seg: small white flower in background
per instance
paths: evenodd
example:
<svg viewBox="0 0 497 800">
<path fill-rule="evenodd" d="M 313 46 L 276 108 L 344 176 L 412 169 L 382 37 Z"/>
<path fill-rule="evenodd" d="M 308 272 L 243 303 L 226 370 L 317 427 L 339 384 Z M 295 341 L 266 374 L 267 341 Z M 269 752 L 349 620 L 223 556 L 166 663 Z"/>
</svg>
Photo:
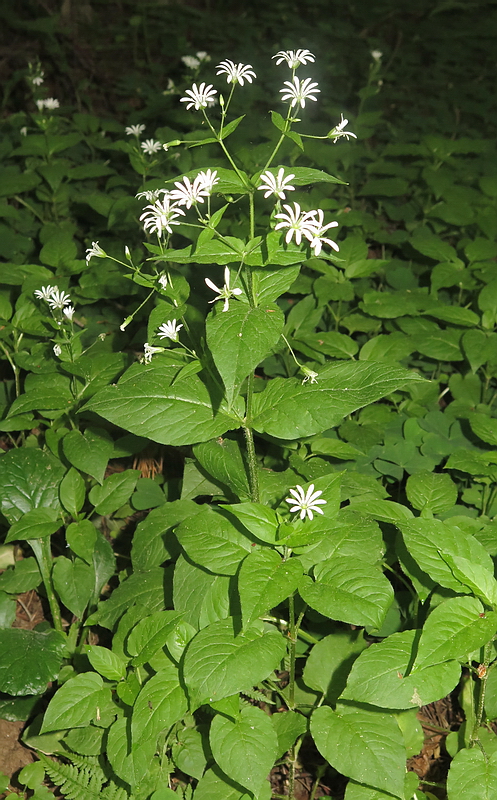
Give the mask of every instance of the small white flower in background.
<svg viewBox="0 0 497 800">
<path fill-rule="evenodd" d="M 54 98 L 48 98 L 44 99 L 40 99 L 35 101 L 39 111 L 41 111 L 45 108 L 49 110 L 53 110 L 60 107 L 59 101 Z"/>
<path fill-rule="evenodd" d="M 287 211 L 276 214 L 274 218 L 283 220 L 275 226 L 275 230 L 283 228 L 288 228 L 285 240 L 287 244 L 291 241 L 292 237 L 295 236 L 296 245 L 300 245 L 303 236 L 310 240 L 316 236 L 317 227 L 314 218 L 316 211 L 302 212 L 299 203 L 294 203 L 294 208 L 286 204 L 282 207 Z"/>
<path fill-rule="evenodd" d="M 169 194 L 167 190 L 163 189 L 157 189 L 155 190 L 146 190 L 139 193 L 134 196 L 138 199 L 145 198 L 149 203 L 154 202 L 159 199 L 161 194 Z"/>
<path fill-rule="evenodd" d="M 243 87 L 245 79 L 251 84 L 253 79 L 257 77 L 251 65 L 244 65 L 240 63 L 237 66 L 232 60 L 224 60 L 216 68 L 216 75 L 227 74 L 227 83 L 238 83 Z"/>
<path fill-rule="evenodd" d="M 211 60 L 211 56 L 205 51 L 199 51 L 196 53 L 196 57 L 202 62 L 203 61 L 208 62 Z"/>
<path fill-rule="evenodd" d="M 35 290 L 34 295 L 36 298 L 41 299 L 47 302 L 51 296 L 56 287 L 49 285 L 44 287 L 40 290 Z"/>
<path fill-rule="evenodd" d="M 287 51 L 280 51 L 271 58 L 276 59 L 276 64 L 278 65 L 285 61 L 291 69 L 297 69 L 301 63 L 304 65 L 308 62 L 315 62 L 315 57 L 308 49 L 299 49 L 296 51 L 291 50 Z"/>
<path fill-rule="evenodd" d="M 176 92 L 176 88 L 174 82 L 171 78 L 168 78 L 167 87 L 168 88 L 161 93 L 164 95 L 170 95 L 175 93 Z"/>
<path fill-rule="evenodd" d="M 224 285 L 222 289 L 219 289 L 209 278 L 205 278 L 205 282 L 209 288 L 218 293 L 217 297 L 208 302 L 212 303 L 223 298 L 224 304 L 222 311 L 225 312 L 229 310 L 229 299 L 234 296 L 238 296 L 242 294 L 242 290 L 238 288 L 230 288 L 230 272 L 228 266 L 226 266 L 224 272 Z"/>
<path fill-rule="evenodd" d="M 61 345 L 55 344 L 53 348 L 53 351 L 56 357 L 58 357 L 61 355 L 62 351 L 62 350 L 60 346 Z"/>
<path fill-rule="evenodd" d="M 66 306 L 71 304 L 71 299 L 69 295 L 63 291 L 55 287 L 53 287 L 49 297 L 45 300 L 52 309 L 62 309 Z"/>
<path fill-rule="evenodd" d="M 371 55 L 375 62 L 379 63 L 382 59 L 383 55 L 382 51 L 378 50 L 373 50 L 372 52 L 371 50 Z"/>
<path fill-rule="evenodd" d="M 126 135 L 133 135 L 139 137 L 145 130 L 146 126 L 143 124 L 136 124 L 125 127 L 125 131 Z"/>
<path fill-rule="evenodd" d="M 195 69 L 200 66 L 200 59 L 197 58 L 193 56 L 187 55 L 182 57 L 181 56 L 181 61 L 190 69 Z"/>
<path fill-rule="evenodd" d="M 169 148 L 169 146 L 167 144 L 163 144 L 162 147 L 163 150 L 167 152 Z"/>
<path fill-rule="evenodd" d="M 324 212 L 320 209 L 312 213 L 316 214 L 318 219 L 314 218 L 315 230 L 314 236 L 310 240 L 310 247 L 313 249 L 315 258 L 321 253 L 323 243 L 328 245 L 333 249 L 338 252 L 339 248 L 338 244 L 332 240 L 323 236 L 324 233 L 330 228 L 337 227 L 339 223 L 337 221 L 333 221 L 324 226 Z"/>
<path fill-rule="evenodd" d="M 92 246 L 86 250 L 86 262 L 88 263 L 92 257 L 96 257 L 103 258 L 108 256 L 103 249 L 99 246 L 98 242 L 92 242 Z"/>
<path fill-rule="evenodd" d="M 199 202 L 203 202 L 205 197 L 209 197 L 213 185 L 218 182 L 217 176 L 217 171 L 208 170 L 207 172 L 199 172 L 192 183 L 189 178 L 185 176 L 182 182 L 175 182 L 176 189 L 173 189 L 170 194 L 179 206 L 186 205 L 187 210 Z"/>
<path fill-rule="evenodd" d="M 318 499 L 322 492 L 322 490 L 314 491 L 314 484 L 311 484 L 306 493 L 300 485 L 297 485 L 295 489 L 290 489 L 291 498 L 285 498 L 286 502 L 293 504 L 290 510 L 291 513 L 296 512 L 300 512 L 300 519 L 304 520 L 307 515 L 311 521 L 313 518 L 313 511 L 323 515 L 323 511 L 319 506 L 327 503 L 327 501 L 322 499 Z"/>
<path fill-rule="evenodd" d="M 334 143 L 338 142 L 338 138 L 345 137 L 348 141 L 350 137 L 357 139 L 357 137 L 354 133 L 344 130 L 348 123 L 348 119 L 344 119 L 343 114 L 341 114 L 341 120 L 339 124 L 327 135 L 330 137 L 334 137 Z"/>
<path fill-rule="evenodd" d="M 164 273 L 158 277 L 158 282 L 164 291 L 167 287 L 168 281 L 167 273 Z"/>
<path fill-rule="evenodd" d="M 151 155 L 156 153 L 162 149 L 162 143 L 152 139 L 148 139 L 141 143 L 141 149 L 143 149 L 146 154 Z"/>
<path fill-rule="evenodd" d="M 144 351 L 143 362 L 146 364 L 151 363 L 152 357 L 155 353 L 164 352 L 164 347 L 157 347 L 151 346 L 147 341 L 144 345 Z"/>
<path fill-rule="evenodd" d="M 180 329 L 183 327 L 183 324 L 177 324 L 175 319 L 171 320 L 173 321 L 168 321 L 160 326 L 157 333 L 158 338 L 168 338 L 175 342 L 178 342 Z"/>
<path fill-rule="evenodd" d="M 198 86 L 194 83 L 191 89 L 186 90 L 185 97 L 180 98 L 180 102 L 187 102 L 186 109 L 195 108 L 198 112 L 201 108 L 205 108 L 216 100 L 217 91 L 213 88 L 212 84 L 207 85 L 204 81 Z"/>
<path fill-rule="evenodd" d="M 27 132 L 28 130 L 26 126 L 25 126 L 20 129 L 20 134 L 23 136 L 27 136 Z"/>
<path fill-rule="evenodd" d="M 300 103 L 301 108 L 305 108 L 305 101 L 308 99 L 315 101 L 318 99 L 312 95 L 321 91 L 317 88 L 318 84 L 309 78 L 300 81 L 297 76 L 294 76 L 292 81 L 285 81 L 283 86 L 287 87 L 280 90 L 282 94 L 282 101 L 291 100 L 291 108 Z"/>
<path fill-rule="evenodd" d="M 63 313 L 69 321 L 72 321 L 75 312 L 75 308 L 71 305 L 64 307 L 63 309 Z"/>
<path fill-rule="evenodd" d="M 305 377 L 302 381 L 302 384 L 309 382 L 312 384 L 317 384 L 318 373 L 312 370 L 304 365 L 300 365 L 300 368 Z"/>
<path fill-rule="evenodd" d="M 287 185 L 295 176 L 294 174 L 284 175 L 284 167 L 280 168 L 276 177 L 268 170 L 260 175 L 260 180 L 265 184 L 258 187 L 259 190 L 265 191 L 264 197 L 267 199 L 271 194 L 275 194 L 280 199 L 286 199 L 285 191 L 295 191 L 295 186 Z"/>
<path fill-rule="evenodd" d="M 180 224 L 177 218 L 185 215 L 184 211 L 176 204 L 171 202 L 171 194 L 165 193 L 162 200 L 158 200 L 152 205 L 146 206 L 144 212 L 140 217 L 140 221 L 143 221 L 144 228 L 151 233 L 156 232 L 158 236 L 162 236 L 164 229 L 170 234 L 173 232 L 171 226 Z"/>
<path fill-rule="evenodd" d="M 39 73 L 31 78 L 31 81 L 33 85 L 38 86 L 42 85 L 44 81 L 44 73 L 45 72 L 41 71 Z"/>
</svg>

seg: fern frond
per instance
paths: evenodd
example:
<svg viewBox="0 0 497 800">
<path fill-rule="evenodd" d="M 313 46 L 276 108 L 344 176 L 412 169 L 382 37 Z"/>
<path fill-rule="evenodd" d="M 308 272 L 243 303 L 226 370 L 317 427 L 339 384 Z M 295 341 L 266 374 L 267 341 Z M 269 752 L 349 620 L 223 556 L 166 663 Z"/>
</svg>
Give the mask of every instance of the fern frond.
<svg viewBox="0 0 497 800">
<path fill-rule="evenodd" d="M 112 783 L 102 790 L 100 797 L 103 800 L 133 800 L 133 796 L 128 793 L 126 789 L 118 786 L 114 783 Z"/>
<path fill-rule="evenodd" d="M 242 698 L 246 697 L 257 702 L 261 702 L 270 705 L 276 705 L 276 703 L 267 698 L 263 693 L 257 690 L 253 690 L 251 691 L 245 691 L 241 692 Z"/>
<path fill-rule="evenodd" d="M 88 760 L 80 757 L 71 757 L 72 761 L 84 762 L 78 764 L 74 763 L 70 764 L 53 761 L 40 753 L 39 757 L 43 764 L 46 772 L 54 784 L 59 788 L 66 800 L 100 800 L 102 787 L 105 777 L 98 763 L 88 763 Z"/>
</svg>

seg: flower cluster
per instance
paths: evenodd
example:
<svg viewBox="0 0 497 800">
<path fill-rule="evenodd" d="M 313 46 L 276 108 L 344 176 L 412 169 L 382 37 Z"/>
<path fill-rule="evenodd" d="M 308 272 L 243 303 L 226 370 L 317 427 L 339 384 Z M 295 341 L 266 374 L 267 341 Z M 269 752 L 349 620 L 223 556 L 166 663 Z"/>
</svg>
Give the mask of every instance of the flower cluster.
<svg viewBox="0 0 497 800">
<path fill-rule="evenodd" d="M 44 287 L 40 290 L 35 290 L 34 294 L 36 298 L 44 300 L 49 306 L 53 310 L 57 309 L 62 310 L 68 319 L 72 320 L 74 309 L 71 305 L 71 299 L 69 295 L 57 287 L 49 285 Z"/>
<path fill-rule="evenodd" d="M 60 104 L 58 100 L 50 97 L 51 98 L 40 99 L 36 100 L 37 107 L 40 112 L 45 109 L 50 110 L 54 110 L 59 108 Z"/>
<path fill-rule="evenodd" d="M 185 212 L 180 208 L 178 203 L 171 202 L 171 193 L 164 191 L 162 199 L 157 199 L 150 205 L 146 206 L 144 212 L 139 218 L 143 223 L 144 229 L 150 233 L 156 233 L 160 238 L 165 230 L 170 234 L 173 232 L 171 226 L 180 224 L 179 216 L 185 216 Z"/>
<path fill-rule="evenodd" d="M 192 183 L 189 178 L 185 176 L 182 182 L 175 182 L 175 188 L 170 193 L 171 198 L 173 198 L 179 206 L 185 205 L 188 210 L 191 206 L 203 201 L 205 197 L 209 197 L 215 184 L 219 182 L 217 175 L 217 171 L 208 169 L 206 172 L 202 171 L 197 174 Z"/>
<path fill-rule="evenodd" d="M 282 229 L 287 229 L 285 240 L 287 244 L 295 237 L 296 244 L 300 245 L 303 237 L 308 240 L 315 256 L 317 256 L 321 253 L 323 243 L 328 245 L 338 252 L 340 247 L 334 241 L 323 236 L 327 230 L 338 226 L 338 222 L 333 221 L 324 226 L 324 214 L 322 210 L 302 211 L 299 203 L 294 203 L 293 207 L 286 204 L 282 207 L 287 211 L 275 214 L 275 218 L 282 220 L 275 225 L 275 230 Z"/>
</svg>

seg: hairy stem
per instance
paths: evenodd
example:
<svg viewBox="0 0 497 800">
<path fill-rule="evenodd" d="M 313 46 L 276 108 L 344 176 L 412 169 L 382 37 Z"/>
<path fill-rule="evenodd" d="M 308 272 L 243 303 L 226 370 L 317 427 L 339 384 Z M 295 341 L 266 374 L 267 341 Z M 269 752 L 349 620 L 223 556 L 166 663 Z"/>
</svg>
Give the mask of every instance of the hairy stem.
<svg viewBox="0 0 497 800">
<path fill-rule="evenodd" d="M 51 577 L 52 558 L 50 546 L 50 537 L 35 539 L 29 541 L 38 564 L 47 596 L 54 627 L 58 632 L 63 633 L 62 621 L 59 604 L 56 597 Z"/>
</svg>

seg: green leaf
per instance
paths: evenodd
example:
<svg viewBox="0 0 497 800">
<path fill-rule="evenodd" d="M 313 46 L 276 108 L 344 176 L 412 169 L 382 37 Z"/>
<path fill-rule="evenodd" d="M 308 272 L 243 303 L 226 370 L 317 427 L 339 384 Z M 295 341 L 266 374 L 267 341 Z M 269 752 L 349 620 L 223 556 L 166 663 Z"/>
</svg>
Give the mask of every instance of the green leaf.
<svg viewBox="0 0 497 800">
<path fill-rule="evenodd" d="M 478 599 L 470 597 L 458 597 L 445 600 L 432 611 L 424 624 L 413 670 L 416 671 L 420 667 L 439 663 L 453 659 L 467 661 L 468 655 L 483 646 L 490 641 L 497 626 L 497 614 L 493 611 L 486 611 Z"/>
<path fill-rule="evenodd" d="M 300 269 L 300 264 L 293 263 L 289 266 L 281 266 L 276 270 L 268 268 L 252 268 L 252 275 L 254 291 L 258 306 L 275 301 L 279 297 L 288 291 L 299 275 Z M 282 254 L 286 256 L 286 252 L 280 249 L 278 256 Z M 302 256 L 296 260 L 302 261 Z M 295 258 L 291 259 L 294 263 Z"/>
<path fill-rule="evenodd" d="M 36 448 L 18 448 L 9 451 L 0 457 L 0 507 L 3 514 L 11 524 L 20 519 L 23 514 L 36 508 L 44 507 L 59 510 L 58 492 L 59 484 L 65 472 L 65 468 L 60 461 L 50 454 Z"/>
<path fill-rule="evenodd" d="M 175 367 L 158 366 L 157 362 L 149 365 L 135 365 L 128 370 L 116 385 L 105 388 L 96 394 L 87 407 L 115 424 L 141 436 L 146 436 L 162 444 L 179 445 L 190 444 L 211 439 L 239 426 L 238 418 L 232 417 L 222 410 L 217 411 L 218 403 L 214 401 L 214 412 L 212 393 L 198 376 L 190 376 L 189 380 L 171 384 L 177 371 Z"/>
<path fill-rule="evenodd" d="M 46 711 L 40 733 L 67 728 L 83 727 L 94 721 L 98 721 L 100 715 L 112 704 L 110 687 L 104 685 L 101 675 L 91 672 L 76 675 L 62 685 L 51 700 Z"/>
<path fill-rule="evenodd" d="M 94 486 L 89 493 L 89 500 L 95 507 L 96 514 L 109 515 L 118 509 L 129 500 L 139 478 L 141 473 L 137 470 L 126 470 L 119 473 L 115 473 L 104 480 L 102 486 Z"/>
<path fill-rule="evenodd" d="M 234 397 L 238 392 L 243 381 L 271 351 L 278 341 L 283 330 L 284 322 L 283 314 L 276 305 L 252 308 L 241 303 L 233 304 L 226 312 L 219 311 L 209 314 L 206 324 L 207 341 L 217 368 L 225 385 L 227 401 L 231 405 Z"/>
<path fill-rule="evenodd" d="M 303 680 L 307 686 L 324 694 L 327 702 L 334 705 L 345 687 L 348 675 L 354 662 L 360 654 L 368 645 L 361 630 L 354 631 L 340 631 L 326 636 L 313 646 L 306 661 L 303 674 Z"/>
<path fill-rule="evenodd" d="M 219 438 L 214 440 L 196 445 L 193 449 L 194 454 L 203 469 L 211 476 L 237 495 L 239 499 L 248 499 L 250 495 L 246 468 L 243 458 L 240 444 L 236 441 L 226 438 Z"/>
<path fill-rule="evenodd" d="M 134 705 L 131 725 L 133 745 L 139 745 L 141 739 L 145 736 L 153 741 L 163 729 L 167 729 L 183 717 L 188 708 L 188 702 L 183 689 L 180 685 L 177 668 L 172 664 L 158 672 L 144 684 Z"/>
<path fill-rule="evenodd" d="M 73 553 L 81 558 L 90 565 L 95 548 L 95 544 L 97 539 L 97 531 L 94 525 L 88 520 L 82 520 L 79 522 L 70 524 L 66 530 L 66 540 Z"/>
<path fill-rule="evenodd" d="M 463 749 L 458 752 L 451 763 L 447 783 L 448 800 L 493 800 L 497 795 L 497 753 L 487 756 L 476 747 L 472 749 Z"/>
<path fill-rule="evenodd" d="M 360 196 L 376 196 L 380 195 L 387 196 L 395 196 L 406 195 L 409 191 L 409 183 L 405 180 L 401 178 L 380 178 L 376 179 L 369 179 L 366 183 L 357 193 Z"/>
<path fill-rule="evenodd" d="M 206 505 L 200 512 L 181 523 L 175 531 L 175 535 L 191 561 L 214 573 L 229 575 L 234 575 L 237 571 L 240 562 L 251 549 L 251 543 L 249 539 L 242 535 L 228 518 L 214 508 Z"/>
<path fill-rule="evenodd" d="M 112 767 L 121 780 L 126 781 L 134 789 L 142 788 L 146 777 L 150 772 L 155 750 L 155 741 L 146 737 L 142 740 L 141 747 L 131 748 L 130 718 L 119 717 L 110 727 L 106 741 L 106 754 Z"/>
<path fill-rule="evenodd" d="M 410 243 L 413 247 L 424 255 L 439 262 L 453 262 L 457 264 L 459 262 L 456 251 L 453 247 L 439 237 L 430 232 L 429 228 L 423 226 L 416 228 L 411 237 Z"/>
<path fill-rule="evenodd" d="M 83 506 L 86 494 L 85 484 L 79 472 L 75 468 L 71 467 L 62 480 L 59 489 L 60 500 L 63 507 L 75 518 Z"/>
<path fill-rule="evenodd" d="M 254 411 L 253 424 L 256 430 L 282 439 L 294 439 L 319 433 L 341 423 L 344 417 L 361 407 L 368 405 L 420 378 L 417 374 L 383 364 L 376 364 L 368 362 L 344 362 L 329 366 L 321 372 L 316 384 L 304 383 L 295 379 L 276 378 L 269 382 L 264 391 L 254 395 L 253 407 Z"/>
<path fill-rule="evenodd" d="M 34 695 L 44 693 L 49 682 L 55 680 L 59 671 L 65 651 L 66 640 L 63 635 L 53 630 L 44 633 L 16 628 L 0 630 L 0 691 L 14 696 L 25 695 Z"/>
<path fill-rule="evenodd" d="M 257 707 L 245 706 L 240 712 L 235 721 L 219 714 L 212 720 L 210 731 L 210 743 L 213 755 L 217 763 L 228 776 L 248 789 L 256 795 L 261 788 L 276 759 L 278 748 L 278 740 L 269 716 Z"/>
<path fill-rule="evenodd" d="M 284 561 L 276 551 L 265 549 L 255 549 L 243 560 L 238 577 L 238 588 L 244 629 L 259 617 L 267 613 L 273 608 L 293 594 L 297 588 L 303 573 L 302 563 L 296 557 Z"/>
<path fill-rule="evenodd" d="M 399 503 L 392 501 L 358 496 L 351 499 L 350 505 L 351 509 L 366 517 L 370 516 L 375 519 L 396 524 L 411 519 L 413 516 L 412 512 L 405 506 Z"/>
<path fill-rule="evenodd" d="M 133 535 L 131 558 L 134 570 L 143 571 L 159 566 L 178 549 L 172 529 L 187 518 L 201 512 L 202 507 L 190 500 L 176 500 L 151 511 L 138 525 Z"/>
<path fill-rule="evenodd" d="M 176 767 L 186 774 L 200 780 L 204 772 L 207 761 L 204 749 L 207 743 L 199 730 L 194 728 L 187 727 L 177 733 L 177 740 L 173 743 L 171 751 L 173 761 Z"/>
<path fill-rule="evenodd" d="M 298 589 L 302 599 L 318 612 L 333 619 L 361 626 L 380 627 L 393 600 L 393 588 L 380 570 L 360 560 L 355 561 L 347 556 L 334 555 L 334 558 L 321 564 L 315 569 L 316 581 L 312 582 L 310 578 L 305 578 Z"/>
<path fill-rule="evenodd" d="M 256 623 L 244 632 L 235 634 L 233 618 L 218 621 L 201 630 L 190 643 L 186 651 L 183 666 L 183 675 L 192 703 L 192 710 L 207 702 L 214 702 L 251 688 L 266 678 L 278 666 L 286 649 L 286 643 L 281 634 L 273 630 L 265 631 L 262 624 Z"/>
<path fill-rule="evenodd" d="M 272 509 L 259 503 L 253 503 L 247 502 L 234 505 L 222 505 L 221 507 L 233 514 L 252 535 L 261 541 L 273 544 L 276 539 L 279 522 L 276 512 Z"/>
<path fill-rule="evenodd" d="M 483 441 L 497 448 L 497 419 L 485 415 L 485 414 L 474 412 L 468 414 L 469 423 L 473 432 Z"/>
<path fill-rule="evenodd" d="M 426 471 L 421 471 L 408 477 L 406 485 L 406 491 L 408 499 L 412 506 L 421 511 L 431 511 L 434 515 L 448 510 L 456 503 L 458 494 L 457 487 L 452 480 L 449 475 L 434 473 Z"/>
<path fill-rule="evenodd" d="M 294 547 L 294 552 L 302 562 L 305 570 L 309 570 L 316 564 L 340 555 L 355 560 L 359 559 L 373 565 L 380 561 L 384 553 L 384 545 L 381 530 L 377 523 L 371 520 L 367 520 L 348 509 L 342 509 L 334 520 L 331 529 L 327 517 L 321 516 L 317 517 L 312 521 L 313 537 L 309 544 Z"/>
<path fill-rule="evenodd" d="M 54 587 L 61 601 L 73 614 L 81 619 L 87 606 L 93 598 L 95 579 L 95 573 L 93 568 L 80 559 L 72 560 L 60 555 L 55 561 L 52 573 Z"/>
<path fill-rule="evenodd" d="M 6 543 L 13 541 L 46 538 L 56 532 L 61 526 L 61 520 L 57 512 L 51 508 L 37 508 L 24 514 L 19 520 L 12 525 L 5 539 Z"/>
<path fill-rule="evenodd" d="M 135 572 L 115 589 L 109 599 L 101 602 L 97 611 L 85 623 L 91 625 L 98 624 L 111 630 L 123 614 L 133 605 L 140 604 L 146 608 L 151 613 L 164 607 L 164 592 L 165 570 L 158 567 L 144 572 Z"/>
<path fill-rule="evenodd" d="M 394 718 L 386 714 L 347 707 L 338 707 L 335 712 L 328 707 L 322 707 L 315 710 L 311 719 L 311 732 L 318 749 L 325 759 L 342 774 L 373 787 L 384 790 L 399 798 L 404 798 L 405 751 L 401 732 Z"/>
<path fill-rule="evenodd" d="M 12 594 L 20 594 L 37 588 L 41 582 L 41 577 L 38 565 L 35 558 L 29 557 L 16 562 L 14 567 L 9 567 L 0 574 L 0 590 Z"/>
<path fill-rule="evenodd" d="M 165 644 L 169 636 L 175 629 L 181 619 L 181 615 L 175 611 L 167 610 L 169 611 L 159 611 L 152 614 L 139 621 L 129 634 L 126 645 L 127 651 L 134 657 L 132 662 L 133 666 L 139 667 L 148 662 Z"/>
<path fill-rule="evenodd" d="M 441 320 L 450 324 L 471 327 L 478 326 L 480 321 L 479 316 L 469 309 L 456 306 L 440 305 L 423 312 L 428 316 Z"/>
<path fill-rule="evenodd" d="M 113 443 L 107 432 L 100 428 L 88 427 L 83 434 L 78 430 L 71 431 L 63 437 L 62 444 L 64 454 L 70 463 L 77 469 L 94 477 L 101 484 L 109 459 L 113 452 Z"/>
<path fill-rule="evenodd" d="M 124 678 L 126 674 L 126 662 L 118 655 L 105 647 L 94 645 L 88 645 L 85 650 L 91 665 L 98 673 L 109 680 L 113 680 L 118 681 Z"/>
<path fill-rule="evenodd" d="M 195 790 L 195 800 L 228 800 L 248 800 L 251 796 L 238 784 L 231 780 L 216 766 L 208 769 L 201 778 Z M 261 798 L 261 800 L 266 800 L 266 798 Z"/>
<path fill-rule="evenodd" d="M 360 703 L 366 703 L 384 708 L 404 709 L 431 703 L 450 693 L 460 680 L 461 670 L 460 664 L 449 656 L 444 664 L 427 664 L 416 670 L 410 668 L 415 652 L 416 632 L 411 630 L 400 633 L 395 633 L 378 643 L 373 644 L 359 656 L 352 666 L 342 698 Z"/>
<path fill-rule="evenodd" d="M 173 590 L 174 608 L 181 613 L 184 620 L 192 625 L 196 630 L 201 629 L 220 619 L 226 619 L 230 612 L 230 576 L 215 575 L 190 563 L 181 555 L 175 564 Z"/>
<path fill-rule="evenodd" d="M 282 713 L 273 713 L 270 719 L 278 739 L 278 744 L 277 757 L 280 758 L 293 746 L 297 738 L 306 732 L 307 728 L 307 721 L 303 715 L 295 711 L 286 711 Z"/>
</svg>

